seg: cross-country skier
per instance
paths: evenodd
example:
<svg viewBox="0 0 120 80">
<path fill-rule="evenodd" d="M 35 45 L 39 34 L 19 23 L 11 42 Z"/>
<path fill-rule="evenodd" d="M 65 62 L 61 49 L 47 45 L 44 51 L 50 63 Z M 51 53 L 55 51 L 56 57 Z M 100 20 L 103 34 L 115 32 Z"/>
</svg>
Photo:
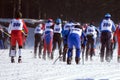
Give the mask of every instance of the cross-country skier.
<svg viewBox="0 0 120 80">
<path fill-rule="evenodd" d="M 3 42 L 5 50 L 6 49 L 8 49 L 8 43 L 9 35 L 7 34 L 9 34 L 7 29 L 3 27 L 4 35 Z"/>
<path fill-rule="evenodd" d="M 110 48 L 111 42 L 113 39 L 113 33 L 115 32 L 116 28 L 114 23 L 111 19 L 111 15 L 108 13 L 106 14 L 105 15 L 105 19 L 103 19 L 103 21 L 101 23 L 99 28 L 101 33 L 101 44 L 100 57 L 101 62 L 105 61 L 104 60 L 104 56 L 105 56 L 105 60 L 108 62 L 110 62 L 111 58 L 110 60 Z M 106 49 L 106 57 L 104 53 L 105 51 L 105 47 Z"/>
<path fill-rule="evenodd" d="M 92 21 L 88 27 L 87 27 L 85 31 L 87 39 L 86 50 L 86 57 L 85 58 L 87 62 L 88 58 L 89 54 L 90 56 L 90 60 L 92 60 L 92 56 L 95 55 L 96 42 L 97 34 L 99 34 L 99 30 L 95 27 L 93 22 Z"/>
<path fill-rule="evenodd" d="M 82 27 L 78 24 L 73 25 L 75 26 L 70 30 L 70 33 L 68 37 L 68 49 L 67 60 L 67 64 L 71 64 L 72 53 L 73 47 L 74 45 L 76 50 L 75 60 L 76 64 L 79 64 L 80 59 L 80 55 L 81 49 L 80 51 L 81 45 L 81 37 L 84 37 L 84 35 L 82 31 Z"/>
<path fill-rule="evenodd" d="M 4 45 L 3 42 L 4 36 L 3 29 L 0 25 L 0 49 L 4 49 Z"/>
<path fill-rule="evenodd" d="M 54 26 L 54 30 L 53 43 L 53 50 L 52 54 L 54 54 L 54 50 L 56 49 L 56 45 L 58 44 L 59 56 L 63 55 L 62 54 L 62 49 L 61 45 L 62 41 L 62 33 L 61 35 L 62 27 L 62 23 L 61 19 L 57 18 L 59 19 L 56 19 Z"/>
<path fill-rule="evenodd" d="M 34 58 L 38 57 L 37 56 L 37 49 L 39 45 L 39 47 L 38 51 L 39 49 L 38 56 L 40 58 L 41 58 L 41 54 L 43 43 L 43 38 L 42 40 L 43 32 L 43 26 L 44 28 L 43 24 L 39 24 L 38 27 L 37 25 L 34 31 L 35 34 L 34 35 L 35 40 L 34 43 Z"/>
<path fill-rule="evenodd" d="M 43 59 L 47 60 L 46 59 L 46 52 L 49 59 L 50 57 L 52 59 L 53 58 L 52 51 L 53 37 L 53 30 L 54 24 L 52 19 L 48 19 L 48 20 L 45 24 L 45 30 L 43 35 L 44 37 L 44 44 L 43 55 Z"/>
<path fill-rule="evenodd" d="M 11 43 L 11 53 L 10 51 L 11 55 L 10 53 L 11 59 L 11 63 L 14 63 L 15 62 L 14 58 L 16 55 L 16 45 L 18 42 L 19 51 L 18 52 L 19 56 L 18 59 L 18 63 L 21 63 L 23 61 L 21 60 L 22 54 L 21 56 L 22 51 L 21 53 L 22 49 L 21 51 L 23 44 L 22 33 L 23 27 L 25 31 L 26 36 L 28 34 L 28 30 L 26 26 L 26 25 L 22 19 L 19 19 L 23 17 L 22 16 L 21 12 L 17 12 L 15 18 L 16 19 L 13 19 L 9 25 L 9 27 L 8 31 L 11 36 L 11 41 L 10 39 Z"/>
<path fill-rule="evenodd" d="M 64 47 L 63 48 L 63 62 L 67 61 L 66 60 L 66 54 L 68 49 L 68 45 L 67 41 L 70 30 L 73 25 L 73 21 L 71 20 L 67 22 L 64 26 L 62 31 L 63 43 Z"/>
</svg>

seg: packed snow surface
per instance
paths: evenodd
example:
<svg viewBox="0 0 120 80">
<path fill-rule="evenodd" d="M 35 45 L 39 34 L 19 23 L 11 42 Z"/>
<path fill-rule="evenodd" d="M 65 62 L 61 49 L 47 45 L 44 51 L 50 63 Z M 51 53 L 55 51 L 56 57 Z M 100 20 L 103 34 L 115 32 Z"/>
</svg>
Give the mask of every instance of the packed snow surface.
<svg viewBox="0 0 120 80">
<path fill-rule="evenodd" d="M 45 60 L 37 58 L 33 58 L 33 49 L 23 49 L 22 52 L 23 57 L 22 58 L 23 62 L 21 63 L 17 63 L 17 56 L 15 59 L 16 62 L 14 63 L 10 63 L 10 57 L 8 56 L 9 50 L 0 50 L 0 80 L 120 80 L 120 63 L 117 63 L 116 56 L 116 54 L 115 53 L 113 59 L 110 63 L 106 62 L 102 62 L 102 64 L 99 59 L 99 55 L 97 54 L 93 57 L 93 61 L 85 61 L 84 65 L 83 63 L 82 65 L 82 61 L 81 59 L 81 63 L 78 65 L 75 64 L 74 57 L 73 58 L 72 63 L 71 65 L 67 65 L 66 62 L 59 61 L 59 59 L 53 66 L 53 63 L 58 56 L 58 50 L 55 51 L 55 55 L 54 60 L 51 60 L 47 58 L 47 60 Z"/>
</svg>

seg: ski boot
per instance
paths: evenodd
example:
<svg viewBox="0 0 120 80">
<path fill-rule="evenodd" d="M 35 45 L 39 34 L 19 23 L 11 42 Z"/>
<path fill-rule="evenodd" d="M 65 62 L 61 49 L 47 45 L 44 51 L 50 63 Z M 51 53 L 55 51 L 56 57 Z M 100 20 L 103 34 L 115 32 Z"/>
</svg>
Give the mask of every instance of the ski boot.
<svg viewBox="0 0 120 80">
<path fill-rule="evenodd" d="M 80 58 L 76 57 L 75 56 L 75 60 L 76 64 L 79 64 Z"/>
<path fill-rule="evenodd" d="M 51 57 L 51 53 L 47 53 L 47 56 L 50 60 Z"/>
<path fill-rule="evenodd" d="M 11 59 L 11 63 L 15 63 L 14 56 L 12 56 Z"/>
<path fill-rule="evenodd" d="M 59 61 L 62 61 L 62 55 L 59 55 Z"/>
<path fill-rule="evenodd" d="M 39 53 L 38 56 L 41 60 L 41 53 Z"/>
<path fill-rule="evenodd" d="M 46 55 L 47 54 L 43 53 L 43 59 L 46 60 Z"/>
<path fill-rule="evenodd" d="M 51 54 L 51 58 L 53 61 L 54 57 L 52 56 L 54 56 L 52 52 Z"/>
<path fill-rule="evenodd" d="M 41 59 L 41 55 L 38 55 L 39 59 Z"/>
<path fill-rule="evenodd" d="M 71 63 L 71 58 L 67 58 L 67 64 L 70 65 Z"/>
<path fill-rule="evenodd" d="M 34 53 L 34 58 L 37 58 L 36 53 Z"/>
<path fill-rule="evenodd" d="M 109 62 L 111 61 L 110 57 L 107 56 L 105 59 L 108 63 Z"/>
<path fill-rule="evenodd" d="M 85 61 L 88 61 L 88 54 L 85 58 Z"/>
<path fill-rule="evenodd" d="M 90 61 L 93 61 L 92 57 L 90 57 Z"/>
<path fill-rule="evenodd" d="M 21 55 L 20 57 L 19 55 L 18 62 L 18 63 L 22 63 Z"/>
<path fill-rule="evenodd" d="M 118 63 L 120 63 L 120 57 L 119 55 L 117 59 Z"/>
<path fill-rule="evenodd" d="M 102 56 L 100 59 L 101 62 L 104 62 L 104 58 Z"/>
<path fill-rule="evenodd" d="M 67 61 L 66 60 L 66 53 L 63 53 L 63 62 Z"/>
</svg>

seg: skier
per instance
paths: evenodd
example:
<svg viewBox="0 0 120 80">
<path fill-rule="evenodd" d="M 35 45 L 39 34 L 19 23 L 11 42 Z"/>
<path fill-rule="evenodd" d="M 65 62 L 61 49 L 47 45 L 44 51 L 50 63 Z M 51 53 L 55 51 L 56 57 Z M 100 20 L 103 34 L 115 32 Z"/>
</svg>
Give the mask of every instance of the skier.
<svg viewBox="0 0 120 80">
<path fill-rule="evenodd" d="M 67 60 L 67 64 L 71 64 L 71 60 L 72 54 L 73 46 L 75 46 L 76 52 L 75 60 L 76 64 L 79 64 L 80 59 L 80 55 L 81 49 L 80 51 L 81 45 L 81 37 L 84 37 L 84 35 L 82 31 L 82 27 L 78 24 L 73 25 L 75 26 L 70 30 L 70 33 L 68 37 L 68 49 Z"/>
<path fill-rule="evenodd" d="M 53 37 L 53 30 L 54 24 L 52 19 L 48 19 L 48 20 L 45 24 L 45 30 L 43 36 L 44 36 L 43 40 L 44 38 L 44 44 L 43 55 L 43 59 L 46 60 L 46 52 L 49 59 L 50 57 L 52 60 L 53 56 L 52 51 Z"/>
<path fill-rule="evenodd" d="M 27 36 L 28 32 L 28 30 L 26 26 L 26 25 L 22 19 L 19 19 L 23 17 L 22 16 L 21 12 L 17 12 L 15 16 L 15 19 L 12 19 L 11 24 L 10 22 L 8 31 L 11 36 L 11 41 L 10 39 L 11 43 L 11 49 L 10 53 L 11 59 L 11 63 L 15 63 L 14 57 L 16 56 L 16 44 L 18 43 L 19 52 L 18 50 L 19 55 L 18 59 L 18 63 L 21 63 L 22 61 L 21 57 L 22 58 L 21 52 L 22 53 L 21 51 L 23 50 L 21 50 L 23 45 L 22 33 L 22 29 L 24 28 L 26 36 Z"/>
<path fill-rule="evenodd" d="M 37 26 L 36 27 L 34 31 L 35 34 L 34 35 L 35 40 L 34 43 L 34 58 L 36 58 L 37 54 L 37 48 L 39 45 L 39 52 L 38 57 L 41 58 L 41 54 L 43 43 L 42 34 L 43 36 L 43 26 L 44 25 L 40 24 Z"/>
<path fill-rule="evenodd" d="M 63 48 L 63 62 L 67 61 L 66 60 L 66 54 L 68 49 L 68 45 L 67 41 L 70 30 L 70 29 L 73 25 L 73 24 L 72 20 L 68 21 L 64 26 L 62 31 L 63 43 L 64 47 Z"/>
<path fill-rule="evenodd" d="M 3 29 L 0 25 L 0 49 L 4 49 L 4 45 L 3 42 L 4 36 Z"/>
<path fill-rule="evenodd" d="M 97 34 L 99 34 L 99 31 L 98 30 L 94 25 L 92 21 L 89 26 L 86 28 L 85 33 L 87 38 L 86 51 L 86 58 L 85 58 L 87 62 L 88 58 L 88 55 L 90 55 L 90 60 L 92 60 L 92 56 L 95 55 L 96 42 Z"/>
<path fill-rule="evenodd" d="M 4 34 L 3 42 L 5 50 L 6 49 L 8 49 L 8 43 L 9 35 L 7 34 L 9 34 L 7 29 L 5 28 L 3 28 Z"/>
<path fill-rule="evenodd" d="M 118 51 L 117 60 L 120 64 L 120 22 L 116 29 L 115 34 L 115 36 L 117 37 L 118 47 Z"/>
<path fill-rule="evenodd" d="M 62 49 L 61 45 L 62 41 L 62 35 L 61 37 L 62 33 L 61 35 L 62 27 L 62 23 L 61 19 L 57 18 L 59 19 L 56 19 L 56 21 L 54 25 L 54 32 L 53 41 L 53 45 L 52 56 L 54 53 L 55 48 L 56 49 L 57 42 L 58 43 L 59 55 L 60 57 L 62 54 Z M 53 57 L 52 58 L 53 60 Z"/>
<path fill-rule="evenodd" d="M 111 15 L 108 13 L 106 14 L 105 15 L 105 19 L 103 19 L 103 21 L 101 23 L 99 28 L 101 33 L 101 44 L 100 57 L 101 62 L 105 61 L 104 60 L 104 55 L 105 49 L 106 47 L 106 53 L 105 60 L 108 62 L 110 62 L 111 58 L 110 60 L 110 48 L 111 42 L 113 39 L 113 33 L 115 32 L 116 28 L 114 23 L 111 19 Z"/>
</svg>

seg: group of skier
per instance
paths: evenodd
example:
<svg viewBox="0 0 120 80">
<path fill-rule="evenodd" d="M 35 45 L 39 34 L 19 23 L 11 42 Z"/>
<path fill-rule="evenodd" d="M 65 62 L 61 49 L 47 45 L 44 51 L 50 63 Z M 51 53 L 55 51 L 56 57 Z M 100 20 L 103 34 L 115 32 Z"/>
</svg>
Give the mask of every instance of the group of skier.
<svg viewBox="0 0 120 80">
<path fill-rule="evenodd" d="M 63 62 L 67 62 L 67 64 L 71 64 L 73 58 L 73 54 L 74 54 L 73 50 L 75 47 L 76 52 L 75 53 L 75 60 L 76 64 L 79 64 L 80 62 L 81 55 L 83 55 L 84 55 L 85 52 L 85 59 L 87 61 L 89 56 L 90 56 L 90 60 L 92 60 L 92 57 L 97 54 L 95 52 L 97 44 L 98 43 L 101 43 L 100 52 L 100 61 L 103 62 L 104 62 L 104 58 L 107 62 L 110 62 L 112 60 L 113 54 L 113 49 L 117 48 L 115 47 L 116 42 L 118 42 L 118 52 L 117 59 L 119 63 L 120 61 L 120 42 L 119 38 L 120 30 L 120 25 L 119 23 L 116 27 L 113 21 L 111 20 L 111 16 L 108 12 L 106 15 L 105 13 L 105 17 L 102 22 L 101 22 L 99 27 L 94 26 L 94 22 L 90 22 L 90 24 L 86 24 L 82 25 L 80 23 L 76 22 L 74 22 L 71 20 L 63 24 L 61 19 L 59 18 L 57 18 L 54 22 L 53 19 L 48 19 L 45 23 L 41 23 L 37 26 L 36 27 L 34 31 L 34 58 L 37 58 L 37 55 L 39 58 L 43 58 L 45 60 L 48 58 L 53 60 L 54 59 L 55 49 L 58 48 L 59 57 L 59 59 L 63 61 Z M 11 50 L 10 48 L 11 63 L 14 63 L 15 61 L 14 57 L 16 56 L 16 44 L 18 41 L 18 49 L 19 47 L 18 54 L 19 52 L 18 62 L 21 63 L 22 61 L 22 52 L 21 50 L 23 46 L 23 43 L 25 43 L 25 40 L 24 41 L 23 39 L 23 35 L 25 36 L 24 38 L 27 39 L 26 38 L 28 34 L 28 29 L 26 26 L 26 25 L 22 19 L 20 19 L 22 16 L 20 12 L 16 13 L 16 18 L 12 20 L 10 24 L 9 25 L 8 31 L 10 35 L 10 40 Z M 99 37 L 99 42 L 97 40 Z M 62 47 L 63 45 L 63 49 Z M 38 48 L 38 52 L 37 50 Z M 84 56 L 82 56 L 83 58 Z M 58 47 L 57 46 L 58 44 Z"/>
<path fill-rule="evenodd" d="M 105 57 L 105 59 L 108 63 L 109 62 L 112 60 L 113 54 L 113 49 L 115 49 L 116 43 L 116 38 L 119 39 L 119 28 L 118 26 L 116 30 L 116 27 L 114 23 L 111 19 L 111 15 L 109 13 L 105 14 L 105 17 L 102 22 L 101 22 L 99 27 L 95 27 L 94 24 L 94 22 L 90 22 L 90 24 L 81 25 L 78 23 L 74 22 L 71 20 L 66 23 L 63 26 L 61 19 L 56 19 L 54 23 L 52 19 L 48 19 L 46 23 L 43 25 L 41 24 L 40 28 L 44 26 L 44 30 L 43 28 L 38 31 L 42 31 L 43 32 L 41 37 L 42 37 L 43 40 L 42 41 L 44 45 L 43 47 L 43 59 L 46 59 L 46 52 L 49 58 L 53 59 L 54 57 L 54 53 L 56 46 L 57 42 L 58 43 L 59 57 L 61 61 L 61 57 L 64 63 L 65 62 L 67 61 L 67 64 L 71 64 L 71 62 L 73 55 L 73 46 L 75 47 L 76 51 L 75 60 L 76 64 L 79 64 L 80 58 L 80 57 L 82 50 L 85 50 L 85 60 L 87 61 L 89 56 L 90 56 L 90 60 L 92 60 L 92 57 L 96 54 L 95 52 L 97 44 L 97 43 L 101 43 L 100 52 L 100 61 L 103 62 Z M 118 48 L 118 56 L 117 58 L 119 63 L 120 61 L 120 51 Z M 40 48 L 40 54 L 42 53 L 41 50 L 42 48 Z M 99 41 L 95 41 L 98 39 L 99 39 Z M 63 46 L 63 51 L 62 48 L 62 44 Z M 35 53 L 36 55 L 36 50 Z M 41 35 L 41 33 L 39 34 Z M 63 45 L 62 43 L 63 41 Z M 105 51 L 106 49 L 106 53 Z M 67 57 L 66 55 L 67 53 Z"/>
</svg>

